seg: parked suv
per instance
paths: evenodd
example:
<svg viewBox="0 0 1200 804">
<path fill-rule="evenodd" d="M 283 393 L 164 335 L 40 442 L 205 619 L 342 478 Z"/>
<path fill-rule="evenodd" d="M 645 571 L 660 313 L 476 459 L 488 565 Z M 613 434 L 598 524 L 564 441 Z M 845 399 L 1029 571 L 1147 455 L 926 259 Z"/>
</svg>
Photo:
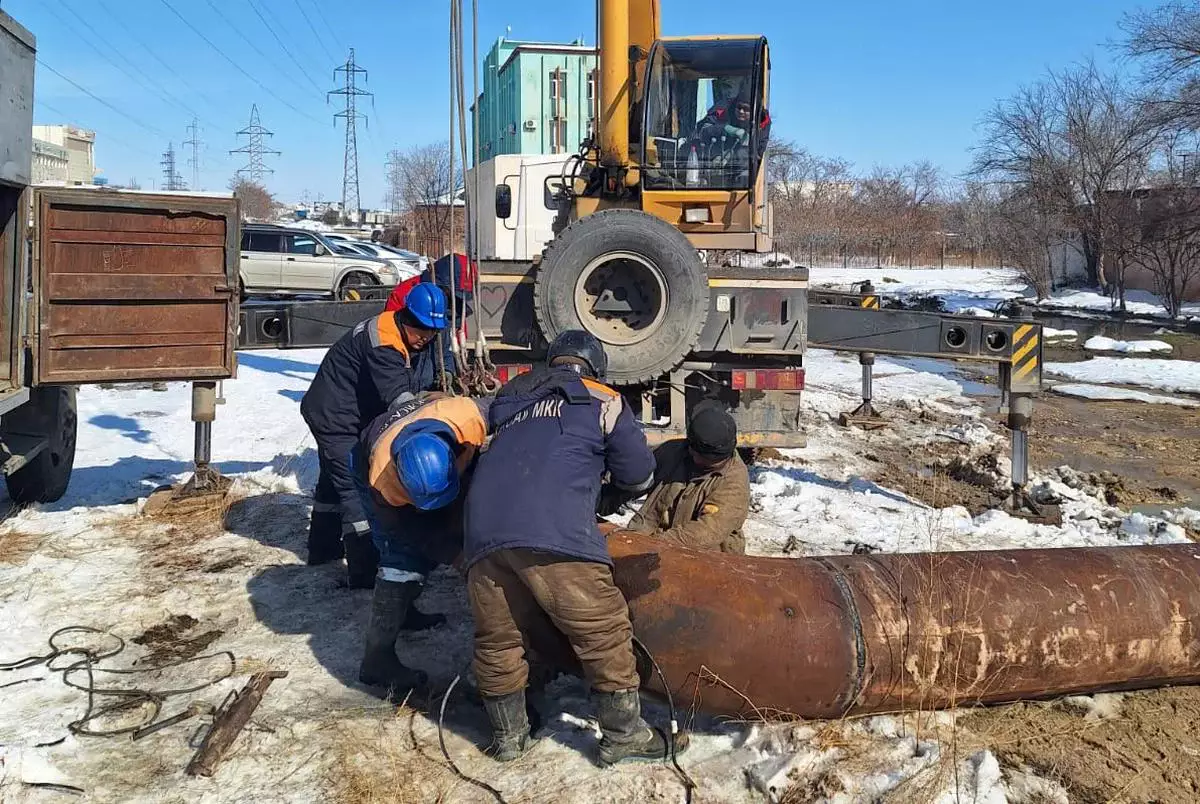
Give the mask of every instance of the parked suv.
<svg viewBox="0 0 1200 804">
<path fill-rule="evenodd" d="M 386 260 L 353 254 L 342 253 L 320 233 L 302 229 L 259 224 L 245 224 L 242 228 L 240 279 L 242 293 L 311 293 L 332 294 L 337 298 L 346 298 L 354 288 L 377 286 L 395 286 L 399 278 L 395 267 Z"/>
</svg>

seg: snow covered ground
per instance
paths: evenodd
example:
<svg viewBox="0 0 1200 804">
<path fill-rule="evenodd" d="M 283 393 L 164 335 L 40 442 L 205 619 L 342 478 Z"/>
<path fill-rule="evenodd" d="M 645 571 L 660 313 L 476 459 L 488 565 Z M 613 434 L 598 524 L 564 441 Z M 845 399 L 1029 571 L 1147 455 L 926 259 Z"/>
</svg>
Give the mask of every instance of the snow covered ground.
<svg viewBox="0 0 1200 804">
<path fill-rule="evenodd" d="M 1100 401 L 1129 401 L 1153 404 L 1164 404 L 1188 408 L 1200 407 L 1200 402 L 1188 400 L 1183 398 L 1143 392 L 1125 388 L 1079 383 L 1053 383 L 1050 388 L 1056 393 L 1069 396 Z"/>
<path fill-rule="evenodd" d="M 1048 373 L 1087 383 L 1132 385 L 1172 392 L 1200 394 L 1200 362 L 1177 360 L 1142 358 L 1099 357 L 1076 363 L 1047 363 L 1044 368 Z"/>
<path fill-rule="evenodd" d="M 147 629 L 173 622 L 184 638 L 203 642 L 200 656 L 228 650 L 238 658 L 236 675 L 200 692 L 166 699 L 161 714 L 173 714 L 195 700 L 218 704 L 255 669 L 286 668 L 213 780 L 183 776 L 195 720 L 137 741 L 69 735 L 66 725 L 82 714 L 86 697 L 41 665 L 1 675 L 0 718 L 0 801 L 49 801 L 63 794 L 30 783 L 67 785 L 85 790 L 80 801 L 361 801 L 394 799 L 401 790 L 413 800 L 482 801 L 487 794 L 449 774 L 438 751 L 436 719 L 390 707 L 369 696 L 354 680 L 370 593 L 344 589 L 338 567 L 304 567 L 303 546 L 317 459 L 297 406 L 321 359 L 321 350 L 241 353 L 238 379 L 226 383 L 214 430 L 213 455 L 221 471 L 236 478 L 235 505 L 208 521 L 138 518 L 141 501 L 156 486 L 185 478 L 193 439 L 187 386 L 173 383 L 166 391 L 81 389 L 76 471 L 66 497 L 59 503 L 14 513 L 0 527 L 0 603 L 4 624 L 0 663 L 44 652 L 50 632 L 75 623 L 108 630 L 126 640 L 126 651 L 100 666 L 135 668 L 155 644 Z M 835 427 L 833 419 L 858 403 L 859 366 L 853 359 L 813 350 L 808 358 L 805 424 L 810 446 L 752 471 L 753 512 L 746 528 L 750 552 L 781 556 L 848 553 L 859 543 L 885 550 L 970 549 L 1181 542 L 1195 512 L 1175 513 L 1175 522 L 1122 512 L 1053 476 L 1035 478 L 1037 487 L 1062 499 L 1064 526 L 1034 525 L 995 511 L 973 517 L 963 508 L 934 509 L 862 478 L 869 468 L 851 447 L 871 438 L 908 438 L 918 443 L 994 448 L 1000 443 L 957 381 L 905 361 L 879 359 L 875 387 L 877 403 L 928 417 L 928 426 L 882 437 Z M 878 717 L 836 723 L 752 724 L 697 720 L 695 744 L 680 760 L 700 785 L 703 801 L 752 802 L 775 800 L 789 787 L 812 790 L 807 800 L 844 803 L 878 800 L 901 787 L 937 803 L 1067 801 L 1061 787 L 1018 769 L 1004 767 L 984 748 L 963 749 L 955 732 L 955 715 L 947 712 L 920 726 L 912 718 Z M 583 686 L 573 679 L 559 679 L 546 737 L 526 759 L 501 768 L 478 752 L 488 735 L 483 715 L 461 701 L 447 713 L 447 748 L 466 773 L 501 789 L 509 801 L 683 801 L 682 788 L 668 766 L 654 765 L 600 771 L 585 759 L 595 735 Z M 471 629 L 460 578 L 449 569 L 434 574 L 420 607 L 449 615 L 449 626 L 402 640 L 404 657 L 444 685 L 469 664 Z M 226 661 L 219 656 L 135 681 L 158 690 L 220 678 Z M 649 706 L 649 719 L 663 721 L 662 707 Z M 101 683 L 129 683 L 99 674 Z"/>
<path fill-rule="evenodd" d="M 936 295 L 944 301 L 947 312 L 989 317 L 998 304 L 1018 297 L 1033 301 L 1034 294 L 1015 269 L 990 267 L 970 268 L 959 267 L 932 268 L 813 268 L 810 272 L 811 285 L 849 290 L 853 283 L 870 280 L 878 293 L 886 297 L 911 298 Z M 1093 289 L 1067 289 L 1055 292 L 1053 297 L 1042 301 L 1041 307 L 1079 313 L 1105 313 L 1114 309 L 1110 297 Z M 1146 291 L 1131 290 L 1126 293 L 1126 309 L 1132 315 L 1153 318 L 1166 318 L 1166 311 L 1158 297 Z M 1181 318 L 1200 318 L 1200 302 L 1186 303 L 1181 312 Z"/>
</svg>

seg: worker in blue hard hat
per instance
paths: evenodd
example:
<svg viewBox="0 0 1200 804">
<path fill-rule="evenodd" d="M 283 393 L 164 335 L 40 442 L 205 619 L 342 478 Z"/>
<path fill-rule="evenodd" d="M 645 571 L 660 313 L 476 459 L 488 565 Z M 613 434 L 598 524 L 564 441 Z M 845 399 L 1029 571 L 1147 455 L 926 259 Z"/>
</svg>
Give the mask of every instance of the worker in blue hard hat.
<svg viewBox="0 0 1200 804">
<path fill-rule="evenodd" d="M 317 443 L 320 474 L 315 491 L 308 541 L 308 564 L 315 565 L 346 558 L 350 587 L 369 588 L 374 585 L 378 556 L 350 467 L 350 457 L 364 427 L 394 404 L 431 389 L 437 381 L 436 372 L 420 370 L 427 364 L 429 346 L 447 325 L 447 294 L 431 283 L 413 286 L 403 311 L 387 311 L 359 323 L 329 349 L 300 405 L 302 414 Z"/>
<path fill-rule="evenodd" d="M 487 415 L 491 400 L 428 393 L 398 405 L 376 418 L 365 431 L 355 453 L 355 479 L 380 558 L 359 681 L 386 689 L 397 699 L 426 683 L 425 675 L 402 664 L 394 649 L 400 631 L 420 630 L 444 623 L 444 616 L 422 614 L 414 605 L 428 573 L 438 565 L 450 563 L 462 551 L 462 489 L 479 450 L 488 435 Z"/>
</svg>

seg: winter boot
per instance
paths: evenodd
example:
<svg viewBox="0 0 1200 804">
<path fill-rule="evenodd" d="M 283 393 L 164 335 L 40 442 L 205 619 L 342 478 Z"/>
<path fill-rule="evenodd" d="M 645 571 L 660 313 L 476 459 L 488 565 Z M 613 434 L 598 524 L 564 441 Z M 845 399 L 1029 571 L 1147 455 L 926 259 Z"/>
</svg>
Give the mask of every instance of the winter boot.
<svg viewBox="0 0 1200 804">
<path fill-rule="evenodd" d="M 348 586 L 353 589 L 369 589 L 375 586 L 378 569 L 379 555 L 372 539 L 371 532 L 347 532 L 343 537 L 348 575 Z"/>
<path fill-rule="evenodd" d="M 483 696 L 483 703 L 493 729 L 493 742 L 486 752 L 499 762 L 510 762 L 520 758 L 537 742 L 531 736 L 525 692 L 523 689 L 510 694 L 497 697 Z"/>
<path fill-rule="evenodd" d="M 669 758 L 669 745 L 665 736 L 661 731 L 650 727 L 641 717 L 639 690 L 632 689 L 608 693 L 594 693 L 597 717 L 602 733 L 598 751 L 599 764 L 606 767 L 621 761 L 634 760 L 646 761 L 663 760 Z M 676 753 L 681 752 L 687 745 L 687 734 L 678 734 L 676 738 Z"/>
<path fill-rule="evenodd" d="M 317 511 L 320 504 L 316 504 L 311 515 L 307 544 L 307 565 L 315 566 L 342 559 L 344 553 L 341 535 L 341 521 L 340 512 L 335 508 L 331 511 Z"/>
<path fill-rule="evenodd" d="M 445 616 L 438 613 L 430 614 L 422 612 L 414 605 L 410 605 L 404 621 L 401 626 L 402 631 L 410 632 L 421 631 L 439 627 L 447 622 Z"/>
<path fill-rule="evenodd" d="M 372 601 L 371 617 L 366 634 L 364 655 L 360 667 L 359 681 L 367 685 L 387 688 L 394 700 L 400 700 L 411 690 L 421 690 L 427 685 L 427 675 L 421 671 L 411 669 L 402 664 L 395 652 L 395 643 L 407 610 L 420 592 L 421 584 L 414 582 L 396 582 L 381 580 L 376 583 Z"/>
</svg>

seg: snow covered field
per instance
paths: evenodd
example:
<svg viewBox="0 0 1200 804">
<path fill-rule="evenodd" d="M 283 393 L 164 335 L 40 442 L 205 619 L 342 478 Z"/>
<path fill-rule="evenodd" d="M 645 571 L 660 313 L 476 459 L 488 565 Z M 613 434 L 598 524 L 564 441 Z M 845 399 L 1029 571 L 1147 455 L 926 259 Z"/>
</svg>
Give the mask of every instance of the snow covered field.
<svg viewBox="0 0 1200 804">
<path fill-rule="evenodd" d="M 1132 385 L 1172 392 L 1200 394 L 1200 363 L 1192 361 L 1143 358 L 1099 357 L 1090 360 L 1073 363 L 1046 363 L 1045 370 L 1051 374 L 1059 375 L 1078 381 L 1088 383 Z"/>
<path fill-rule="evenodd" d="M 810 271 L 811 285 L 847 289 L 854 283 L 870 280 L 880 295 L 904 298 L 923 296 L 937 296 L 945 302 L 947 312 L 989 316 L 997 304 L 1015 298 L 1028 298 L 1031 302 L 1034 294 L 1014 268 L 956 268 L 851 268 L 815 268 Z M 1109 296 L 1092 289 L 1067 289 L 1057 291 L 1053 297 L 1040 302 L 1042 307 L 1078 313 L 1104 313 L 1113 309 Z M 1153 318 L 1166 318 L 1166 310 L 1155 295 L 1146 291 L 1131 290 L 1126 293 L 1126 308 L 1131 315 Z M 1186 303 L 1181 312 L 1181 318 L 1200 318 L 1200 302 Z"/>
<path fill-rule="evenodd" d="M 158 521 L 138 517 L 140 502 L 154 487 L 186 477 L 193 439 L 187 386 L 173 383 L 166 391 L 81 389 L 79 452 L 71 488 L 60 503 L 16 513 L 0 526 L 0 606 L 5 624 L 0 663 L 44 652 L 50 632 L 74 623 L 108 630 L 128 641 L 124 652 L 100 666 L 134 668 L 156 645 L 151 628 L 171 623 L 180 640 L 197 640 L 200 655 L 232 650 L 238 660 L 236 676 L 198 693 L 166 699 L 162 715 L 174 714 L 196 699 L 216 705 L 254 669 L 286 668 L 213 781 L 183 776 L 195 720 L 137 741 L 72 736 L 65 727 L 83 712 L 86 697 L 41 665 L 1 675 L 0 720 L 0 801 L 56 801 L 63 795 L 30 782 L 82 788 L 81 801 L 330 801 L 408 800 L 481 801 L 487 794 L 449 774 L 439 754 L 436 719 L 388 707 L 359 688 L 355 676 L 370 593 L 344 589 L 337 567 L 304 567 L 304 540 L 317 460 L 297 405 L 320 360 L 321 350 L 241 353 L 238 379 L 226 383 L 214 430 L 213 456 L 222 472 L 235 477 L 237 501 L 222 518 Z M 880 436 L 835 427 L 833 418 L 857 404 L 859 366 L 850 359 L 815 350 L 809 354 L 805 423 L 810 447 L 752 470 L 753 512 L 746 530 L 751 553 L 785 556 L 849 553 L 857 543 L 885 550 L 943 550 L 1178 542 L 1196 512 L 1174 512 L 1171 522 L 1118 510 L 1056 476 L 1036 477 L 1038 488 L 1063 500 L 1064 526 L 1033 525 L 995 510 L 973 518 L 964 508 L 934 509 L 862 478 L 869 467 L 853 448 L 871 438 L 986 450 L 1002 445 L 957 382 L 906 361 L 879 359 L 875 400 L 893 409 L 924 414 L 930 424 Z M 834 723 L 772 724 L 720 723 L 700 717 L 693 746 L 681 759 L 706 801 L 753 802 L 776 799 L 789 787 L 812 790 L 809 800 L 848 803 L 904 794 L 911 801 L 975 802 L 1067 801 L 1061 787 L 1015 768 L 1001 767 L 994 755 L 955 730 L 955 714 L 918 718 L 878 717 Z M 682 801 L 682 787 L 668 767 L 655 765 L 598 771 L 584 757 L 595 737 L 582 684 L 565 678 L 558 681 L 546 739 L 522 762 L 500 768 L 479 753 L 488 736 L 484 717 L 459 698 L 447 716 L 447 747 L 464 771 L 501 789 L 509 802 Z M 443 684 L 468 667 L 472 634 L 461 582 L 452 569 L 433 576 L 420 607 L 449 615 L 449 626 L 401 642 L 406 658 Z M 138 682 L 160 690 L 220 678 L 226 661 L 216 656 Z M 650 706 L 647 716 L 661 723 L 662 707 Z"/>
</svg>

